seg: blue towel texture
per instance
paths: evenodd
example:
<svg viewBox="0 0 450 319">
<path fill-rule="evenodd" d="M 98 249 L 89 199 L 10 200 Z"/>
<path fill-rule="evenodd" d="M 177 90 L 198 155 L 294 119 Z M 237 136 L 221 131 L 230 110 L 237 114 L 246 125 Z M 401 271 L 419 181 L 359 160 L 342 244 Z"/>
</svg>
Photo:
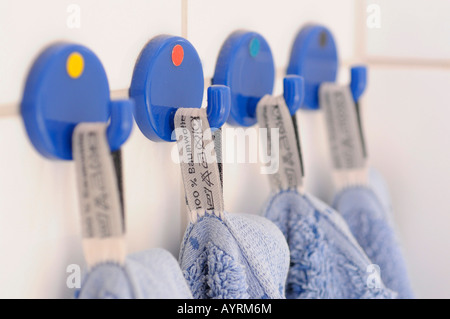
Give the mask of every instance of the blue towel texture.
<svg viewBox="0 0 450 319">
<path fill-rule="evenodd" d="M 339 214 L 327 205 L 310 195 L 301 195 L 296 191 L 281 191 L 270 198 L 264 210 L 264 215 L 275 223 L 283 233 L 288 243 L 290 250 L 290 267 L 286 285 L 286 297 L 291 299 L 304 298 L 322 299 L 327 298 L 350 299 L 361 298 L 396 298 L 396 293 L 386 288 L 378 276 L 372 272 L 371 262 L 353 236 L 345 222 Z"/>
</svg>

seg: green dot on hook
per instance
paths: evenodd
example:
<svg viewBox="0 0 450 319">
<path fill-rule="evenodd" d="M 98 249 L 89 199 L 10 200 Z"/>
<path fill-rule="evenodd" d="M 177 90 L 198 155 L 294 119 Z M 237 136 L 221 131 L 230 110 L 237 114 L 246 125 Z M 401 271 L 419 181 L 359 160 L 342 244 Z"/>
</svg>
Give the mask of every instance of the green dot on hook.
<svg viewBox="0 0 450 319">
<path fill-rule="evenodd" d="M 250 41 L 249 46 L 249 52 L 252 57 L 256 57 L 259 52 L 260 48 L 260 42 L 258 38 L 255 37 Z"/>
</svg>

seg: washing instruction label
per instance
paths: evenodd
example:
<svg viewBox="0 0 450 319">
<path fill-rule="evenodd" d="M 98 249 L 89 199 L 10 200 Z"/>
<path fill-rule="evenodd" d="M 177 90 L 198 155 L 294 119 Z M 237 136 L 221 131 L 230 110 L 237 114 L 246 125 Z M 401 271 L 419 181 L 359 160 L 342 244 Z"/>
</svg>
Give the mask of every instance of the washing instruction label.
<svg viewBox="0 0 450 319">
<path fill-rule="evenodd" d="M 357 109 L 348 86 L 340 85 L 333 83 L 323 83 L 320 88 L 319 95 L 320 106 L 325 115 L 330 151 L 334 169 L 341 170 L 358 169 L 364 167 L 366 163 L 361 132 L 359 127 Z"/>
<path fill-rule="evenodd" d="M 113 237 L 118 237 L 123 235 L 123 220 L 121 209 L 119 191 L 113 163 L 110 153 L 110 149 L 106 137 L 106 123 L 81 123 L 76 126 L 73 135 L 72 142 L 73 156 L 75 161 L 78 190 L 79 202 L 81 214 L 82 232 L 84 238 L 98 238 L 103 239 Z"/>
<path fill-rule="evenodd" d="M 217 216 L 222 216 L 223 210 L 223 194 L 214 142 L 207 118 L 205 109 L 187 108 L 179 108 L 175 115 L 175 130 L 178 146 L 182 176 L 185 192 L 187 205 L 191 215 L 191 220 L 195 221 L 198 216 L 203 216 L 205 211 L 214 212 Z"/>
<path fill-rule="evenodd" d="M 260 145 L 264 153 L 270 156 L 273 160 L 278 161 L 277 169 L 268 174 L 272 190 L 277 190 L 295 189 L 302 186 L 302 170 L 297 138 L 291 116 L 288 108 L 284 100 L 283 96 L 275 97 L 267 95 L 259 101 L 257 108 L 257 117 L 260 128 Z M 274 137 L 274 133 L 279 138 Z"/>
</svg>

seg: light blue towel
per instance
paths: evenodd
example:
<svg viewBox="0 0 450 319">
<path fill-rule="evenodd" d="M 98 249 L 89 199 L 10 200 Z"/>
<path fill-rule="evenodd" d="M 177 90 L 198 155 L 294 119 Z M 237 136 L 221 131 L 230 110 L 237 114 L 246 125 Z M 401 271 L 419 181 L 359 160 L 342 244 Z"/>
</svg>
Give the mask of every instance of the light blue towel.
<svg viewBox="0 0 450 319">
<path fill-rule="evenodd" d="M 260 216 L 239 214 L 232 214 L 224 212 L 223 220 L 213 214 L 206 214 L 198 219 L 196 223 L 190 223 L 185 233 L 180 253 L 180 263 L 185 277 L 191 289 L 193 296 L 200 299 L 211 298 L 223 299 L 284 298 L 285 285 L 289 264 L 289 253 L 286 241 L 277 227 L 270 221 Z"/>
<path fill-rule="evenodd" d="M 286 297 L 291 299 L 300 298 L 324 299 L 329 298 L 345 299 L 364 298 L 395 298 L 397 293 L 385 288 L 380 278 L 372 278 L 373 274 L 370 270 L 371 262 L 358 244 L 340 215 L 327 205 L 310 195 L 301 195 L 295 191 L 283 191 L 274 195 L 268 202 L 263 213 L 278 226 L 286 237 L 290 250 L 290 267 L 286 287 Z"/>
<path fill-rule="evenodd" d="M 95 266 L 87 275 L 84 279 L 80 290 L 77 297 L 81 299 L 181 299 L 191 299 L 192 295 L 182 274 L 181 270 L 177 261 L 168 251 L 159 248 L 147 251 L 139 252 L 128 256 L 124 267 L 111 263 L 106 263 Z"/>
<path fill-rule="evenodd" d="M 382 175 L 379 172 L 379 171 L 371 167 L 369 168 L 368 183 L 382 204 L 388 216 L 387 217 L 390 223 L 392 223 L 392 205 L 388 187 L 386 182 Z"/>
<path fill-rule="evenodd" d="M 347 222 L 352 232 L 372 262 L 378 265 L 380 269 L 381 277 L 386 286 L 393 290 L 398 291 L 398 298 L 415 298 L 410 285 L 405 262 L 393 228 L 390 221 L 389 213 L 378 197 L 370 188 L 362 186 L 344 188 L 336 197 L 333 205 L 342 215 Z"/>
</svg>

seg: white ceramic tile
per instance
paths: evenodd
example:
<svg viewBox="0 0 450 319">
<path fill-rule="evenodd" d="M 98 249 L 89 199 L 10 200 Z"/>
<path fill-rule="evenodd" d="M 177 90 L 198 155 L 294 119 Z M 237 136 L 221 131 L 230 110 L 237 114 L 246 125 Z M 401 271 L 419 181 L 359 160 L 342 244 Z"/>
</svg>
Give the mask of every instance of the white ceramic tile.
<svg viewBox="0 0 450 319">
<path fill-rule="evenodd" d="M 132 1 L 120 0 L 111 1 L 107 0 L 94 1 L 84 0 L 71 1 L 49 0 L 38 1 L 10 0 L 2 0 L 0 6 L 0 106 L 5 103 L 15 103 L 20 100 L 25 79 L 32 62 L 36 58 L 40 51 L 53 42 L 61 40 L 78 43 L 85 45 L 95 52 L 103 63 L 112 89 L 123 89 L 129 87 L 134 64 L 142 48 L 150 38 L 161 33 L 180 35 L 181 31 L 181 0 L 175 0 L 160 1 L 154 0 L 136 0 Z M 74 2 L 80 9 L 80 28 L 69 28 L 67 23 L 73 15 L 73 11 L 66 12 Z"/>
<path fill-rule="evenodd" d="M 450 12 L 450 1 L 446 0 L 435 0 L 431 1 L 427 0 L 366 0 L 366 7 L 360 8 L 365 11 L 361 12 L 367 17 L 361 21 L 366 22 L 366 26 L 361 26 L 367 31 L 367 53 L 372 56 L 403 58 L 438 59 L 443 59 L 450 60 L 450 25 L 448 19 L 448 12 Z M 374 4 L 379 7 L 379 29 L 373 22 L 374 15 L 378 9 L 369 6 Z M 366 12 L 367 8 L 370 12 Z"/>
<path fill-rule="evenodd" d="M 310 22 L 323 24 L 329 27 L 335 36 L 341 58 L 346 59 L 353 57 L 354 23 L 354 0 L 339 1 L 325 0 L 305 0 L 301 1 L 289 0 L 270 1 L 266 0 L 249 0 L 245 1 L 233 0 L 226 1 L 212 0 L 189 0 L 188 5 L 188 38 L 197 49 L 203 62 L 205 75 L 210 77 L 214 74 L 215 63 L 221 46 L 230 33 L 238 29 L 247 29 L 261 33 L 266 39 L 271 47 L 277 69 L 287 67 L 291 46 L 297 33 L 303 25 Z"/>
<path fill-rule="evenodd" d="M 369 155 L 372 163 L 384 176 L 390 188 L 394 211 L 394 217 L 399 230 L 400 238 L 403 243 L 411 273 L 411 277 L 418 296 L 426 298 L 450 298 L 447 288 L 450 284 L 448 273 L 450 266 L 450 260 L 447 253 L 450 249 L 449 233 L 450 215 L 449 203 L 450 191 L 448 184 L 450 177 L 450 128 L 448 124 L 450 113 L 448 106 L 450 95 L 448 88 L 450 81 L 450 71 L 409 70 L 403 68 L 395 70 L 375 69 L 370 70 L 369 87 L 363 108 L 364 119 Z"/>
<path fill-rule="evenodd" d="M 51 298 L 70 297 L 74 294 L 65 284 L 67 276 L 66 269 L 69 264 L 85 265 L 82 253 L 78 206 L 73 162 L 53 161 L 44 159 L 34 150 L 25 133 L 22 121 L 19 117 L 2 117 L 0 121 L 0 147 L 3 151 L 0 159 L 0 255 L 4 261 L 0 267 L 0 281 L 5 289 L 0 289 L 0 298 Z M 124 180 L 127 224 L 127 248 L 131 252 L 157 247 L 166 248 L 177 256 L 182 233 L 185 227 L 185 219 L 181 207 L 179 167 L 170 160 L 170 150 L 174 144 L 162 143 L 153 143 L 145 139 L 136 127 L 133 134 L 123 149 Z"/>
</svg>

